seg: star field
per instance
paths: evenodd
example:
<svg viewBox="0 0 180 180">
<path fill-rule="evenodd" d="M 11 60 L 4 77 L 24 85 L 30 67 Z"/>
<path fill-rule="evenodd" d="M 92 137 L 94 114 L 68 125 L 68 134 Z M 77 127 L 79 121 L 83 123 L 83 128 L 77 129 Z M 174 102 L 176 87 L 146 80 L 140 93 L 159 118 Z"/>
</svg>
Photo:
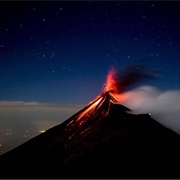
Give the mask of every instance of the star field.
<svg viewBox="0 0 180 180">
<path fill-rule="evenodd" d="M 148 82 L 153 86 L 155 86 L 163 90 L 168 89 L 178 89 L 180 85 L 180 77 L 179 73 L 180 63 L 180 15 L 179 10 L 180 6 L 180 2 L 126 2 L 116 1 L 92 2 L 88 1 L 76 2 L 55 1 L 53 2 L 4 2 L 0 1 L 0 57 L 1 61 L 0 72 L 0 100 L 15 101 L 28 101 L 71 104 L 85 104 L 101 92 L 108 71 L 111 67 L 122 68 L 127 65 L 132 63 L 141 62 L 158 70 L 155 76 L 159 78 L 159 81 Z"/>
</svg>

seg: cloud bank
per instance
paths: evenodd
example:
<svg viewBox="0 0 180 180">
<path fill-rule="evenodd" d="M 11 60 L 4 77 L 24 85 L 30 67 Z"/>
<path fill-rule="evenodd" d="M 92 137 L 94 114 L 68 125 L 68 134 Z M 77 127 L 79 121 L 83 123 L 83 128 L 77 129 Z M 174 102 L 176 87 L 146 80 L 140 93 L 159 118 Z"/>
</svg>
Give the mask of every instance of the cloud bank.
<svg viewBox="0 0 180 180">
<path fill-rule="evenodd" d="M 83 107 L 83 105 L 71 105 L 53 104 L 34 102 L 14 101 L 0 101 L 0 130 L 3 128 L 16 128 L 18 125 L 18 128 L 31 127 L 47 129 L 48 128 L 61 123 Z"/>
<path fill-rule="evenodd" d="M 37 135 L 41 132 L 59 124 L 60 124 L 82 108 L 84 105 L 72 105 L 54 104 L 34 102 L 14 101 L 0 101 L 0 154 L 4 153 L 14 148 L 28 140 Z"/>
</svg>

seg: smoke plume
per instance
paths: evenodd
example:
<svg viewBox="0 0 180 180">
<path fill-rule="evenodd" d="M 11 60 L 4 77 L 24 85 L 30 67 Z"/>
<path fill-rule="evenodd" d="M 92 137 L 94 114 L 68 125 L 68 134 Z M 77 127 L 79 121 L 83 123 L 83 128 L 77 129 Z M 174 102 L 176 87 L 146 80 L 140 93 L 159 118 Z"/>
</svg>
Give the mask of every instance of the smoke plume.
<svg viewBox="0 0 180 180">
<path fill-rule="evenodd" d="M 130 65 L 121 70 L 115 71 L 109 73 L 111 73 L 115 88 L 118 94 L 122 95 L 121 96 L 119 103 L 124 105 L 132 110 L 130 113 L 138 114 L 142 114 L 149 113 L 152 117 L 152 118 L 156 120 L 168 128 L 171 129 L 180 135 L 180 90 L 175 90 L 161 91 L 155 87 L 149 86 L 141 86 L 137 87 L 137 84 L 142 81 L 147 82 L 147 80 L 157 80 L 156 74 L 162 74 L 162 72 L 156 70 L 151 68 L 140 65 L 134 64 L 135 65 Z"/>
<path fill-rule="evenodd" d="M 180 91 L 178 90 L 171 90 L 162 92 L 156 88 L 155 87 L 147 86 L 142 86 L 140 87 L 123 94 L 125 98 L 125 100 L 122 104 L 126 106 L 132 110 L 132 113 L 139 114 L 150 113 L 152 117 L 153 118 L 165 126 L 171 129 L 177 133 L 180 134 Z"/>
</svg>

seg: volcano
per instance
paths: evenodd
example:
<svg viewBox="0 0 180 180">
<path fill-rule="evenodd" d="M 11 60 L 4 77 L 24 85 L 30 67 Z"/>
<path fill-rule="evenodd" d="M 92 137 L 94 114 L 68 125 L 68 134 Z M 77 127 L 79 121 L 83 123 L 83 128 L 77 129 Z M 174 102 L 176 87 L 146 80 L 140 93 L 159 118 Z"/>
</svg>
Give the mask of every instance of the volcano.
<svg viewBox="0 0 180 180">
<path fill-rule="evenodd" d="M 119 104 L 120 97 L 112 86 L 106 86 L 105 91 L 98 96 L 85 107 L 61 124 L 49 129 L 45 132 L 35 137 L 16 148 L 0 156 L 0 178 L 12 179 L 17 178 L 23 178 L 27 179 L 32 178 L 86 178 L 111 178 L 180 178 L 180 173 L 178 164 L 180 159 L 179 156 L 180 149 L 179 145 L 180 141 L 180 136 L 151 118 L 150 114 L 140 114 L 136 115 L 129 113 L 132 111 L 126 107 Z M 113 84 L 111 80 L 111 85 Z"/>
</svg>

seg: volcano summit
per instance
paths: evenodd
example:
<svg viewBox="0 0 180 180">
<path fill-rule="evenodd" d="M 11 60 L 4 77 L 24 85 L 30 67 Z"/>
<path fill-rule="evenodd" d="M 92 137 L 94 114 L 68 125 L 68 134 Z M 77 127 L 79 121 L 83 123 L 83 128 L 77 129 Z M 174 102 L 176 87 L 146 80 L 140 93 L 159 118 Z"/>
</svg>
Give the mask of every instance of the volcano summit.
<svg viewBox="0 0 180 180">
<path fill-rule="evenodd" d="M 98 96 L 85 107 L 61 124 L 54 127 L 14 149 L 0 156 L 0 167 L 1 171 L 0 178 L 86 178 L 173 178 L 180 178 L 179 167 L 178 169 L 180 146 L 179 148 L 180 139 L 179 135 L 153 120 L 149 114 L 142 114 L 136 115 L 129 113 L 131 110 L 119 104 L 121 97 L 114 85 L 114 81 L 110 80 L 107 84 L 103 93 Z"/>
</svg>

